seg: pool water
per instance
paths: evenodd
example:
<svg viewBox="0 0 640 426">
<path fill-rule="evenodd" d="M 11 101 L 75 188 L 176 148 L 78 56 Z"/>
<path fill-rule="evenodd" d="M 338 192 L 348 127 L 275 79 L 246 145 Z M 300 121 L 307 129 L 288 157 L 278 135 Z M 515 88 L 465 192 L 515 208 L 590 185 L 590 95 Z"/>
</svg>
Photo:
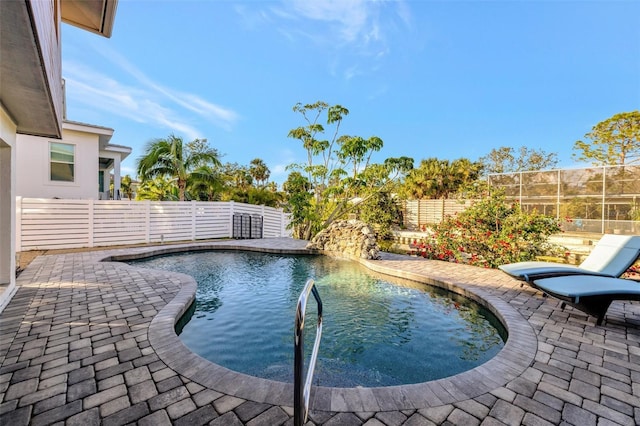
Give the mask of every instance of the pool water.
<svg viewBox="0 0 640 426">
<path fill-rule="evenodd" d="M 414 282 L 378 276 L 355 262 L 320 256 L 294 256 L 249 252 L 214 251 L 185 253 L 130 262 L 139 266 L 185 273 L 194 277 L 198 283 L 195 306 L 191 317 L 179 335 L 187 347 L 204 358 L 233 370 L 255 376 L 287 382 L 293 382 L 293 330 L 297 300 L 308 278 L 314 278 L 323 303 L 323 333 L 314 379 L 315 385 L 341 387 L 372 387 L 416 383 L 447 377 L 474 368 L 496 355 L 504 345 L 505 332 L 500 323 L 483 307 L 455 294 Z M 315 300 L 310 298 L 307 309 L 305 328 L 305 350 L 308 361 L 315 335 L 317 313 Z"/>
</svg>

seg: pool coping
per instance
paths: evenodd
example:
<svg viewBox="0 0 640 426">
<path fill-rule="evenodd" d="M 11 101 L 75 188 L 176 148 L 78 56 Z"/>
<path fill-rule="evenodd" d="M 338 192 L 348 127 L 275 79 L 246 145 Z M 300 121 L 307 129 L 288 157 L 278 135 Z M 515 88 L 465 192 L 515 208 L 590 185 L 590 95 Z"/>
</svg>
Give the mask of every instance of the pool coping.
<svg viewBox="0 0 640 426">
<path fill-rule="evenodd" d="M 497 296 L 470 282 L 431 276 L 423 273 L 386 266 L 384 262 L 358 259 L 359 263 L 373 271 L 443 288 L 465 296 L 485 306 L 502 322 L 508 333 L 508 338 L 502 350 L 490 360 L 468 371 L 449 377 L 422 383 L 395 386 L 367 388 L 363 387 L 351 388 L 312 387 L 310 409 L 316 411 L 349 412 L 370 412 L 421 409 L 464 401 L 492 391 L 503 386 L 518 377 L 533 363 L 538 347 L 537 336 L 531 324 L 513 307 Z M 160 359 L 169 367 L 185 377 L 203 386 L 228 395 L 261 403 L 293 407 L 293 384 L 264 379 L 233 371 L 200 357 L 185 346 L 175 332 L 175 325 L 195 299 L 196 283 L 192 276 L 176 273 L 170 273 L 182 284 L 179 292 L 153 319 L 148 330 L 150 344 Z M 318 252 L 302 248 L 298 249 L 249 246 L 232 241 L 224 243 L 199 243 L 147 248 L 123 249 L 100 260 L 108 262 L 116 262 L 189 251 L 226 250 L 254 251 L 281 254 L 313 254 Z"/>
</svg>

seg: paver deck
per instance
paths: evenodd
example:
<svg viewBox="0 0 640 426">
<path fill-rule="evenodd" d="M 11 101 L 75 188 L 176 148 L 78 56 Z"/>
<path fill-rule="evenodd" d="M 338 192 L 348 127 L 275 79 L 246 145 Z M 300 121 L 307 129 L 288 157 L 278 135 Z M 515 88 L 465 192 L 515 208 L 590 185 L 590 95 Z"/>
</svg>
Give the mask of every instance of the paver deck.
<svg viewBox="0 0 640 426">
<path fill-rule="evenodd" d="M 190 276 L 138 268 L 114 261 L 149 253 L 194 249 L 241 248 L 274 252 L 304 252 L 305 242 L 289 239 L 264 239 L 97 251 L 37 257 L 18 278 L 18 293 L 0 315 L 0 425 L 125 425 L 293 425 L 293 385 L 243 375 L 211 363 L 190 352 L 175 335 L 174 324 L 193 300 L 196 284 Z M 614 302 L 602 326 L 595 326 L 595 319 L 549 298 L 498 271 L 395 255 L 385 255 L 383 260 L 364 262 L 370 269 L 452 289 L 485 304 L 506 324 L 510 337 L 500 354 L 476 369 L 452 377 L 421 384 L 383 388 L 314 388 L 309 425 L 421 425 L 444 424 L 471 425 L 640 425 L 640 304 L 636 302 Z"/>
</svg>

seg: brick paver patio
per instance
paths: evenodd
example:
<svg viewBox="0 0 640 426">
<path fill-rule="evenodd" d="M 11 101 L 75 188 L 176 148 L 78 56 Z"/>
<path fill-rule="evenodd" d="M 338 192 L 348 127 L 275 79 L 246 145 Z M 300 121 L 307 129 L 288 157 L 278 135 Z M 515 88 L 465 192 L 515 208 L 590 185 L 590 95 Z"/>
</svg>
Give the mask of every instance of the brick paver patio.
<svg viewBox="0 0 640 426">
<path fill-rule="evenodd" d="M 139 269 L 122 263 L 100 260 L 108 258 L 134 257 L 142 253 L 212 247 L 239 247 L 275 252 L 304 251 L 305 242 L 288 239 L 268 239 L 98 251 L 37 257 L 18 278 L 19 291 L 0 316 L 0 425 L 166 425 L 293 425 L 292 385 L 240 375 L 202 359 L 185 348 L 172 330 L 175 322 L 189 305 L 196 289 L 191 276 Z M 382 261 L 363 262 L 374 270 L 454 289 L 488 305 L 509 328 L 509 340 L 498 356 L 474 370 L 445 379 L 421 384 L 383 388 L 315 388 L 309 424 L 374 426 L 451 424 L 462 425 L 640 425 L 640 304 L 616 302 L 610 308 L 603 326 L 595 326 L 595 319 L 569 307 L 561 311 L 560 304 L 496 271 L 402 256 L 386 255 Z"/>
</svg>

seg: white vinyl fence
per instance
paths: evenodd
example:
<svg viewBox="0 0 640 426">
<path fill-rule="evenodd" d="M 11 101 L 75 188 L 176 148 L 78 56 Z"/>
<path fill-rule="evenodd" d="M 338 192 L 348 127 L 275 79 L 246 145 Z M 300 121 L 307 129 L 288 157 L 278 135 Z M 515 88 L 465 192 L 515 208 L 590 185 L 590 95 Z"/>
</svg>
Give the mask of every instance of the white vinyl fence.
<svg viewBox="0 0 640 426">
<path fill-rule="evenodd" d="M 290 236 L 288 228 L 289 216 L 280 209 L 234 202 L 197 202 L 101 200 L 39 199 L 16 197 L 16 251 L 48 249 L 76 248 L 179 241 L 189 241 L 232 237 L 233 214 L 257 215 L 263 217 L 263 238 Z"/>
</svg>

